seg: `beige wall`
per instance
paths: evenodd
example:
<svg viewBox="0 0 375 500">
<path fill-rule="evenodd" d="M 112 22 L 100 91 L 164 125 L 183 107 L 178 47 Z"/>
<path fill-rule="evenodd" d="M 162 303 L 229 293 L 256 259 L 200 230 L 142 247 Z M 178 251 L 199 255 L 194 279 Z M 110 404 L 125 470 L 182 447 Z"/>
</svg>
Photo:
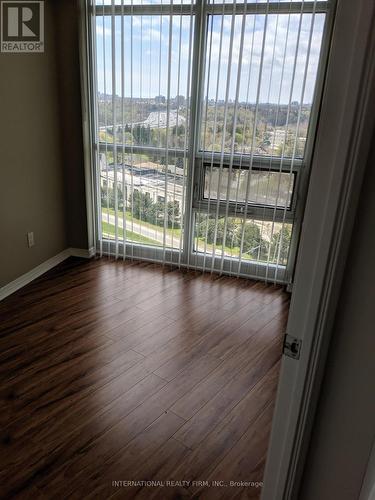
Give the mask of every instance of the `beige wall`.
<svg viewBox="0 0 375 500">
<path fill-rule="evenodd" d="M 68 243 L 70 247 L 79 248 L 88 248 L 84 168 L 81 105 L 79 49 L 78 32 L 78 0 L 68 0 L 60 1 L 56 0 L 55 17 L 57 21 L 56 30 L 59 92 L 60 98 L 60 120 L 62 144 L 62 158 L 64 166 L 66 205 L 65 209 Z"/>
<path fill-rule="evenodd" d="M 354 500 L 358 498 L 375 434 L 375 271 L 373 263 L 375 255 L 375 145 L 368 162 L 348 260 L 346 266 L 346 276 L 343 283 L 327 364 L 326 372 L 304 473 L 299 500 Z"/>
<path fill-rule="evenodd" d="M 9 282 L 61 251 L 67 247 L 65 224 L 65 216 L 60 134 L 55 35 L 55 19 L 52 12 L 51 0 L 46 0 L 45 5 L 45 54 L 0 54 L 0 159 L 1 179 L 0 184 L 1 234 L 0 257 L 0 286 Z M 28 249 L 26 235 L 27 231 L 34 231 L 36 244 L 33 248 Z"/>
<path fill-rule="evenodd" d="M 8 283 L 68 247 L 88 248 L 84 178 L 80 88 L 78 29 L 78 12 L 76 0 L 46 0 L 45 5 L 45 54 L 0 54 L 0 196 L 2 244 L 0 248 L 0 287 Z M 28 249 L 26 235 L 27 231 L 34 231 L 36 244 L 33 248 Z"/>
</svg>

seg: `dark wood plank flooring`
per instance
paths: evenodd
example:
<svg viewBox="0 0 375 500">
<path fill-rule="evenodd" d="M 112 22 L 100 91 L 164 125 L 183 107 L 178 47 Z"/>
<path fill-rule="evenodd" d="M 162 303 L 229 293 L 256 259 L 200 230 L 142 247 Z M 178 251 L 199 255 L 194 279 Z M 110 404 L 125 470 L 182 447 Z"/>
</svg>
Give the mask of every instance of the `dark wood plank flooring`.
<svg viewBox="0 0 375 500">
<path fill-rule="evenodd" d="M 105 259 L 87 261 L 72 258 L 0 303 L 0 360 L 1 430 L 0 487 L 3 498 L 80 498 L 258 498 L 261 490 L 255 487 L 208 487 L 198 481 L 262 481 L 281 355 L 282 341 L 290 300 L 282 288 L 247 280 L 189 272 L 138 262 L 116 262 Z M 119 486 L 113 481 L 185 481 L 191 483 L 157 487 L 150 485 Z"/>
</svg>

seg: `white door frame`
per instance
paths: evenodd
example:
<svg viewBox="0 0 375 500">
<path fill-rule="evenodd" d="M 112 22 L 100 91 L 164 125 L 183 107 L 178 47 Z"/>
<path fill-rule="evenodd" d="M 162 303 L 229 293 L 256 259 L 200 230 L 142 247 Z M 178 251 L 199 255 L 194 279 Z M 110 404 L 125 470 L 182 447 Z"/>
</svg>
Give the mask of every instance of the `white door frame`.
<svg viewBox="0 0 375 500">
<path fill-rule="evenodd" d="M 371 0 L 338 0 L 317 135 L 311 170 L 311 175 L 298 255 L 287 328 L 287 333 L 302 341 L 300 360 L 283 356 L 261 500 L 282 500 L 298 498 L 298 491 L 318 397 L 345 263 L 375 119 L 375 99 L 373 90 L 375 81 L 375 46 L 374 19 L 375 3 Z"/>
</svg>

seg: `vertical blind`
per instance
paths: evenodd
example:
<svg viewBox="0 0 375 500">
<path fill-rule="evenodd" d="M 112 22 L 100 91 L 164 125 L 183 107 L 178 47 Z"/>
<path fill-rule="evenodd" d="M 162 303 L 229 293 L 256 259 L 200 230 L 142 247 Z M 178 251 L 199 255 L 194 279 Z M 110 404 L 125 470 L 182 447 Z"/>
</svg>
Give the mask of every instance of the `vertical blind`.
<svg viewBox="0 0 375 500">
<path fill-rule="evenodd" d="M 167 0 L 100 0 L 93 5 L 94 106 L 96 169 L 98 208 L 98 252 L 124 258 L 136 257 L 234 275 L 246 275 L 279 282 L 288 281 L 299 229 L 295 216 L 301 212 L 314 134 L 314 111 L 317 107 L 316 83 L 322 63 L 321 51 L 329 1 L 207 1 L 194 2 Z"/>
</svg>

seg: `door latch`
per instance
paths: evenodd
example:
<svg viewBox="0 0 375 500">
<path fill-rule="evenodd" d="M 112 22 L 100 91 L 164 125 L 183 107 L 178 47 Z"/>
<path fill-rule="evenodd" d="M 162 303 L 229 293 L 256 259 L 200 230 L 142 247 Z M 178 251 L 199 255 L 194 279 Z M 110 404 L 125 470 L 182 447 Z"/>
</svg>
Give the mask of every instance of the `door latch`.
<svg viewBox="0 0 375 500">
<path fill-rule="evenodd" d="M 300 354 L 302 342 L 302 340 L 292 336 L 288 334 L 285 334 L 284 338 L 283 349 L 283 354 L 284 354 L 294 359 L 298 359 L 300 358 Z"/>
</svg>

